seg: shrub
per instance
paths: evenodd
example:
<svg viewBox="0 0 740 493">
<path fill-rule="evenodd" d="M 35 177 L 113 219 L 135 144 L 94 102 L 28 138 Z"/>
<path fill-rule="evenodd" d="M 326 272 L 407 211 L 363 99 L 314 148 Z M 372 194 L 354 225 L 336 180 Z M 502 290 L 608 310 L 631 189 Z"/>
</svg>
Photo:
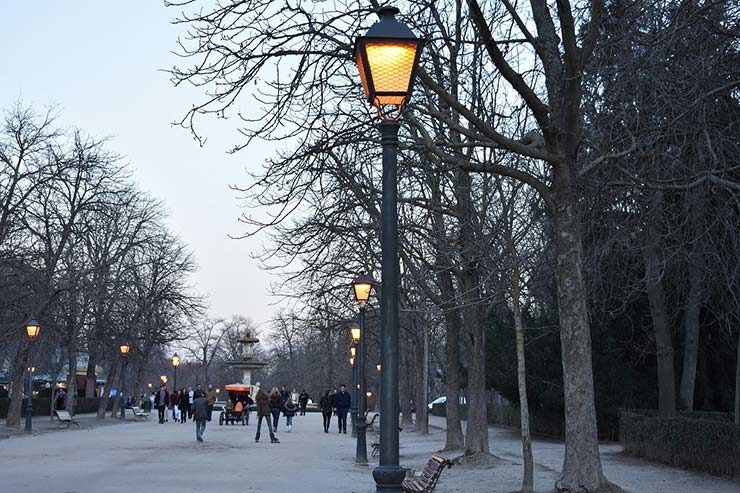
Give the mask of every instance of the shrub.
<svg viewBox="0 0 740 493">
<path fill-rule="evenodd" d="M 712 474 L 740 477 L 740 426 L 733 424 L 731 415 L 723 413 L 680 413 L 671 417 L 659 417 L 655 411 L 639 410 L 621 410 L 620 415 L 620 433 L 625 452 L 631 455 L 683 468 L 689 468 Z"/>
</svg>

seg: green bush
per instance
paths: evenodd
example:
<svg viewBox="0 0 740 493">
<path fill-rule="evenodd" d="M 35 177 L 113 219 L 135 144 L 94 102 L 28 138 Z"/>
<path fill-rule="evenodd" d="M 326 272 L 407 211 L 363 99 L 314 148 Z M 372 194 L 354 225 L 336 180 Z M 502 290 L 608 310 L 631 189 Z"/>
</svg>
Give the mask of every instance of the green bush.
<svg viewBox="0 0 740 493">
<path fill-rule="evenodd" d="M 740 426 L 733 424 L 731 415 L 723 413 L 680 413 L 671 417 L 659 417 L 655 411 L 637 410 L 621 410 L 620 415 L 620 436 L 627 454 L 679 467 L 693 469 L 712 474 L 740 477 Z"/>
</svg>

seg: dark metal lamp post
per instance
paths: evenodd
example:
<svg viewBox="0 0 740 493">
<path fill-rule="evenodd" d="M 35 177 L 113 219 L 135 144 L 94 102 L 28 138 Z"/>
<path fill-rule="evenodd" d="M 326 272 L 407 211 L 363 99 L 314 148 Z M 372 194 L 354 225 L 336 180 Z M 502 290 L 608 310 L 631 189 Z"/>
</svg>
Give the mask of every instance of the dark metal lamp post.
<svg viewBox="0 0 740 493">
<path fill-rule="evenodd" d="M 351 407 L 351 435 L 354 439 L 357 436 L 356 429 L 357 412 L 358 378 L 358 365 L 356 364 L 357 360 L 357 345 L 359 341 L 356 341 L 353 336 L 351 347 L 350 345 L 350 364 L 352 368 L 352 383 L 351 400 L 352 398 Z M 351 325 L 351 332 L 354 336 L 354 327 Z"/>
<path fill-rule="evenodd" d="M 177 391 L 177 369 L 180 364 L 181 360 L 178 354 L 175 352 L 172 358 L 172 362 L 174 369 L 173 391 Z"/>
<path fill-rule="evenodd" d="M 120 405 L 120 420 L 125 420 L 125 401 L 124 399 L 125 395 L 124 391 L 125 387 L 125 382 L 126 370 L 128 362 L 127 357 L 130 351 L 130 345 L 127 343 L 122 343 L 119 347 L 120 354 L 123 360 L 122 368 L 121 383 L 121 388 L 119 393 L 120 397 L 119 399 Z"/>
<path fill-rule="evenodd" d="M 365 274 L 361 274 L 354 279 L 352 285 L 355 297 L 359 307 L 359 326 L 357 332 L 353 331 L 353 340 L 357 340 L 358 348 L 356 397 L 357 403 L 356 422 L 357 442 L 355 462 L 356 466 L 367 466 L 366 427 L 366 410 L 367 406 L 366 387 L 366 341 L 365 312 L 373 287 L 373 280 Z"/>
<path fill-rule="evenodd" d="M 383 154 L 382 161 L 382 228 L 381 232 L 382 274 L 383 289 L 381 295 L 381 359 L 383 371 L 381 377 L 380 457 L 378 466 L 372 473 L 379 491 L 399 491 L 406 472 L 399 464 L 399 441 L 398 426 L 399 404 L 399 294 L 400 277 L 398 255 L 397 171 L 398 134 L 401 111 L 411 96 L 414 76 L 417 69 L 424 40 L 415 36 L 409 28 L 394 17 L 400 12 L 397 8 L 386 6 L 378 9 L 379 21 L 372 26 L 364 36 L 356 38 L 355 55 L 364 91 L 368 101 L 377 108 L 381 119 L 380 129 Z"/>
<path fill-rule="evenodd" d="M 32 433 L 32 422 L 33 406 L 32 402 L 33 398 L 33 379 L 32 375 L 35 368 L 28 366 L 28 384 L 27 401 L 25 427 L 25 433 Z M 30 343 L 31 343 L 37 339 L 40 333 L 41 327 L 35 320 L 29 320 L 26 324 L 26 334 Z M 28 359 L 30 363 L 30 359 L 31 349 L 29 344 Z"/>
</svg>

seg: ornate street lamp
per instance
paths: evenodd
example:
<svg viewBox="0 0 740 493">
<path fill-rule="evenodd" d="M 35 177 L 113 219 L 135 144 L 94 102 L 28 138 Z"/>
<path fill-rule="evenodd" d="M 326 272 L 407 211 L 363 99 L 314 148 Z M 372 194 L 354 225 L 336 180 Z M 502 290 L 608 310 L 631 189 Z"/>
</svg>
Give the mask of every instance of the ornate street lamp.
<svg viewBox="0 0 740 493">
<path fill-rule="evenodd" d="M 355 464 L 359 466 L 367 466 L 366 431 L 366 417 L 367 399 L 365 393 L 366 386 L 365 363 L 366 356 L 365 317 L 365 311 L 373 289 L 373 280 L 363 272 L 353 280 L 352 284 L 354 295 L 359 307 L 359 324 L 355 324 L 351 327 L 353 342 L 357 347 L 357 357 L 356 380 L 353 389 L 355 405 L 354 418 L 357 440 Z"/>
<path fill-rule="evenodd" d="M 353 338 L 350 347 L 350 362 L 352 369 L 352 383 L 350 391 L 351 399 L 351 408 L 350 412 L 351 428 L 351 435 L 354 439 L 357 435 L 356 423 L 357 421 L 357 400 L 358 365 L 354 364 L 357 360 L 357 343 L 354 338 L 353 327 L 357 324 L 353 324 L 350 328 Z"/>
<path fill-rule="evenodd" d="M 32 433 L 33 395 L 33 367 L 28 367 L 28 387 L 26 409 L 25 433 Z M 41 327 L 37 321 L 31 319 L 26 324 L 25 328 L 27 337 L 29 341 L 29 347 L 27 357 L 30 363 L 32 347 L 31 343 L 37 339 L 40 333 Z"/>
<path fill-rule="evenodd" d="M 177 369 L 180 364 L 181 360 L 178 354 L 175 352 L 172 358 L 172 364 L 174 368 L 174 373 L 173 390 L 176 391 L 177 389 Z"/>
<path fill-rule="evenodd" d="M 370 297 L 373 287 L 373 282 L 371 278 L 366 274 L 362 273 L 356 277 L 353 281 L 352 286 L 356 301 L 361 304 L 366 304 Z"/>
<path fill-rule="evenodd" d="M 372 472 L 377 488 L 384 491 L 398 491 L 407 471 L 399 466 L 399 443 L 398 426 L 399 404 L 399 346 L 398 342 L 399 324 L 400 278 L 398 252 L 397 171 L 398 134 L 401 111 L 410 98 L 424 40 L 415 36 L 407 26 L 394 17 L 400 12 L 397 8 L 386 6 L 378 9 L 379 21 L 372 26 L 365 35 L 356 40 L 355 55 L 365 95 L 368 101 L 379 110 L 382 151 L 382 198 L 381 261 L 383 285 L 380 310 L 381 330 L 382 391 L 380 433 L 380 453 L 379 466 Z M 361 340 L 359 351 L 361 369 L 364 364 L 363 352 L 364 346 Z M 364 433 L 363 429 L 358 434 L 358 451 Z M 364 420 L 360 420 L 361 428 Z"/>
<path fill-rule="evenodd" d="M 128 361 L 127 357 L 129 353 L 131 348 L 128 343 L 124 342 L 119 345 L 119 351 L 122 358 L 122 363 L 121 388 L 119 392 L 120 414 L 120 420 L 125 420 L 125 399 L 124 401 L 125 393 L 124 391 L 125 387 L 125 382 L 126 372 Z"/>
<path fill-rule="evenodd" d="M 35 341 L 38 337 L 40 333 L 41 328 L 40 324 L 36 321 L 32 319 L 27 322 L 26 327 L 26 335 L 30 341 Z"/>
</svg>

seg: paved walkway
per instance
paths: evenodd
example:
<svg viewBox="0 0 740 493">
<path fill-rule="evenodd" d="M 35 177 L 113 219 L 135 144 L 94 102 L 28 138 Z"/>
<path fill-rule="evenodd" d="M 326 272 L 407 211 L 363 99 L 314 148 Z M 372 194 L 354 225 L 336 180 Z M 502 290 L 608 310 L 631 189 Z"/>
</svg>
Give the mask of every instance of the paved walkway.
<svg viewBox="0 0 740 493">
<path fill-rule="evenodd" d="M 0 491 L 10 493 L 62 492 L 67 493 L 110 492 L 236 492 L 282 492 L 369 493 L 375 491 L 370 469 L 358 470 L 353 467 L 355 443 L 349 434 L 324 433 L 319 413 L 295 418 L 292 433 L 279 430 L 280 444 L 271 444 L 263 421 L 262 438 L 259 444 L 253 442 L 257 424 L 220 426 L 215 419 L 207 426 L 204 444 L 196 443 L 194 423 L 179 424 L 171 422 L 159 425 L 155 417 L 146 422 L 127 421 L 118 425 L 11 438 L 0 440 Z"/>
<path fill-rule="evenodd" d="M 295 418 L 293 432 L 279 431 L 280 444 L 271 444 L 264 428 L 261 443 L 254 444 L 255 423 L 219 427 L 215 420 L 207 426 L 204 445 L 195 442 L 194 424 L 157 423 L 155 418 L 145 422 L 107 420 L 87 429 L 74 429 L 0 439 L 0 493 L 170 492 L 182 492 L 347 493 L 370 493 L 376 491 L 369 469 L 355 469 L 353 461 L 355 442 L 349 435 L 323 434 L 320 414 Z M 690 472 L 646 462 L 623 455 L 619 444 L 601 445 L 603 467 L 607 477 L 632 493 L 740 493 L 740 482 Z M 496 458 L 483 464 L 462 464 L 444 472 L 435 493 L 487 491 L 497 493 L 515 492 L 521 485 L 521 447 L 517 430 L 489 427 L 491 449 Z M 401 433 L 401 464 L 419 471 L 432 453 L 436 453 L 444 444 L 444 418 L 431 417 L 431 433 L 423 437 L 407 429 Z M 534 447 L 536 492 L 551 492 L 562 463 L 564 445 L 559 441 L 535 440 Z M 450 458 L 460 456 L 460 450 L 443 453 Z"/>
</svg>

